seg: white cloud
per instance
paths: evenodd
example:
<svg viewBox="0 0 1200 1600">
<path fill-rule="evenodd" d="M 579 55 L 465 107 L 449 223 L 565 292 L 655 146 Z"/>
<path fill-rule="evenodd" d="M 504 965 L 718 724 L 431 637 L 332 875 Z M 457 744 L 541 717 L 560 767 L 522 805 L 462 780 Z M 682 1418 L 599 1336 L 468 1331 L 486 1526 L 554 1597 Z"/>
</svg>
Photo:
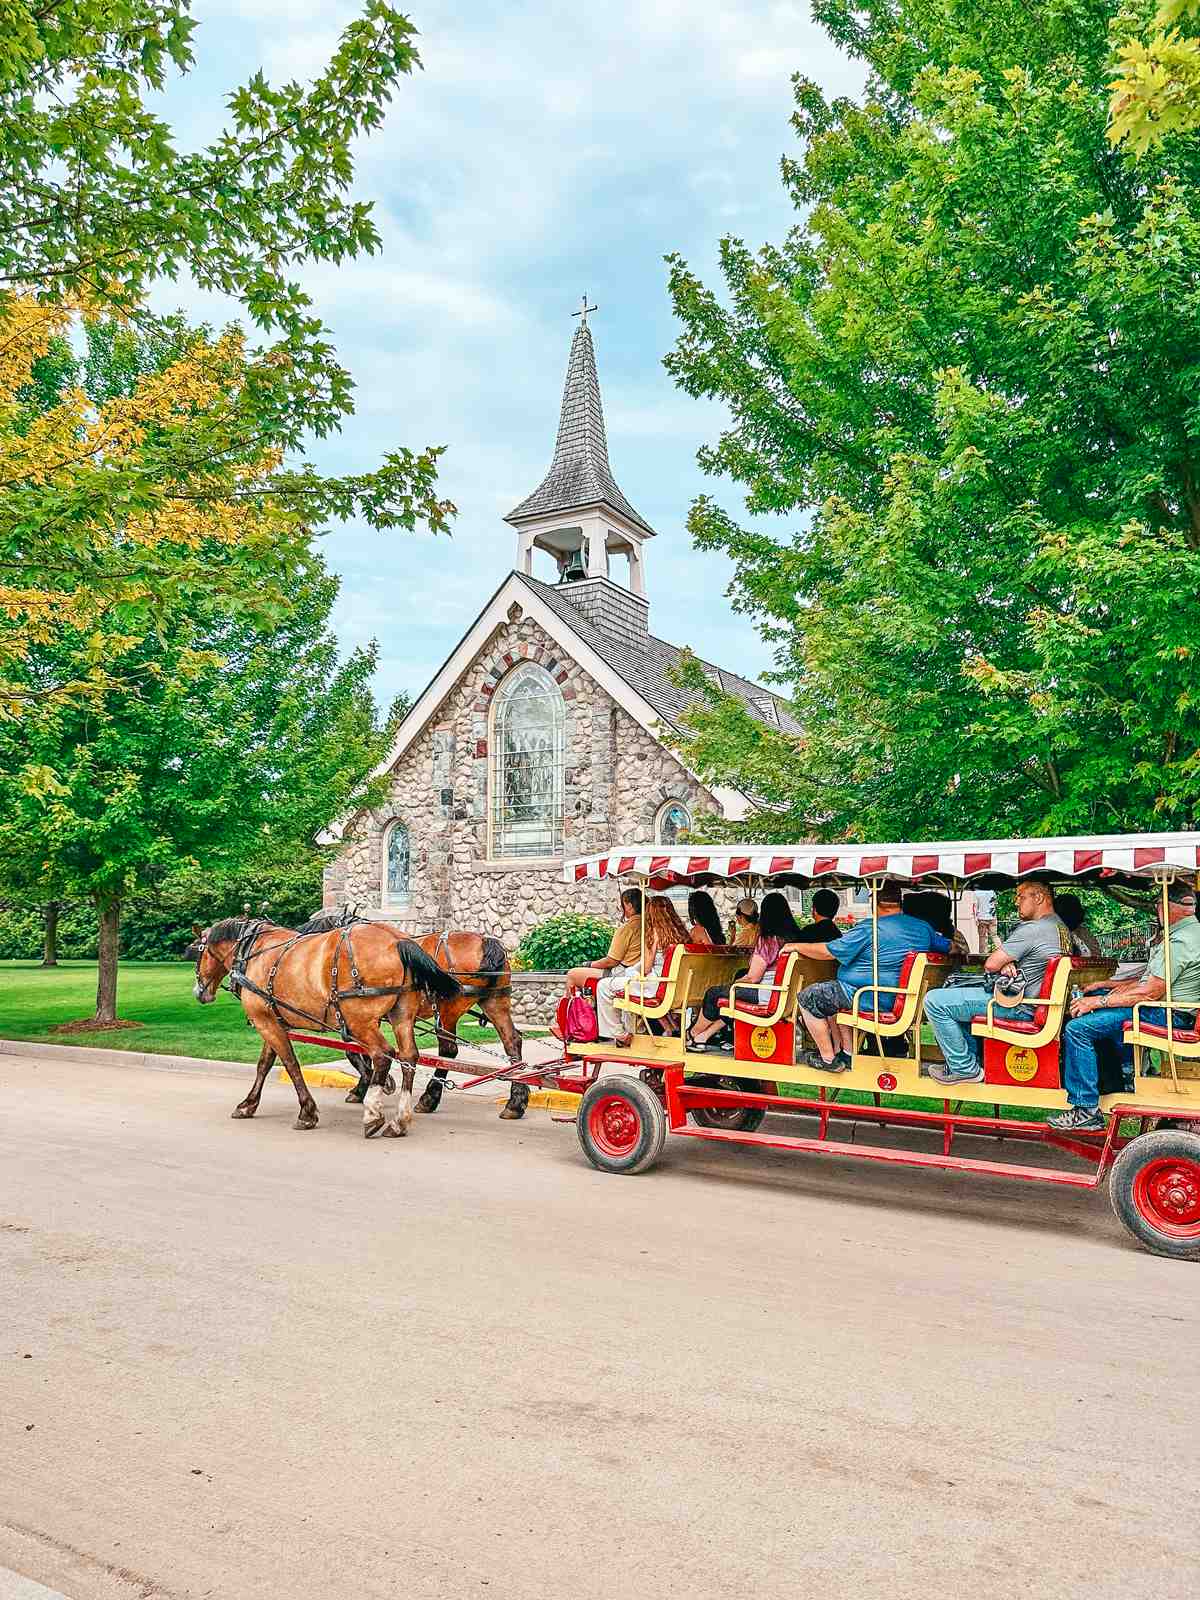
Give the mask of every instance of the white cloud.
<svg viewBox="0 0 1200 1600">
<path fill-rule="evenodd" d="M 660 527 L 647 556 L 653 627 L 741 671 L 765 667 L 766 648 L 722 598 L 730 574 L 724 558 L 693 552 L 683 527 L 691 498 L 715 487 L 695 469 L 695 449 L 721 426 L 717 408 L 691 401 L 674 388 L 660 362 L 674 340 L 662 255 L 678 249 L 714 284 L 717 240 L 731 225 L 751 243 L 780 238 L 794 219 L 778 179 L 778 157 L 792 145 L 789 76 L 799 69 L 839 94 L 857 90 L 861 72 L 836 52 L 800 5 L 767 0 L 616 0 L 600 9 L 536 0 L 503 9 L 479 0 L 411 0 L 425 70 L 399 86 L 382 131 L 359 147 L 355 194 L 374 200 L 383 253 L 305 272 L 303 280 L 356 382 L 357 413 L 340 437 L 315 444 L 312 458 L 329 469 L 363 469 L 396 444 L 446 443 L 441 489 L 461 507 L 453 541 L 347 529 L 330 534 L 325 555 L 344 577 L 337 624 L 347 645 L 380 637 L 380 697 L 423 686 L 512 563 L 514 540 L 501 515 L 538 483 L 550 460 L 573 309 L 585 287 L 601 307 L 594 321 L 614 470 L 629 498 Z M 273 79 L 313 75 L 357 6 L 328 0 L 197 0 L 199 72 L 173 99 L 172 115 L 192 139 L 207 137 L 221 125 L 223 95 L 261 64 Z M 197 311 L 205 299 L 177 287 L 159 298 Z"/>
</svg>

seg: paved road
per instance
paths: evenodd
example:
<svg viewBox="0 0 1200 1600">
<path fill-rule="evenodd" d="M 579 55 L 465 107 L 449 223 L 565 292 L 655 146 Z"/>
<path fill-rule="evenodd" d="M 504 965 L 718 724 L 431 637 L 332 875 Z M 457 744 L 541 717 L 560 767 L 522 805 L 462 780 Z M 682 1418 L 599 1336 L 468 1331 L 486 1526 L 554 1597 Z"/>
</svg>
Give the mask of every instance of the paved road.
<svg viewBox="0 0 1200 1600">
<path fill-rule="evenodd" d="M 237 1080 L 116 1066 L 87 1069 L 0 1057 L 0 1564 L 80 1600 L 320 1600 L 488 1596 L 496 1600 L 843 1596 L 1193 1600 L 1200 1587 L 1195 1491 L 1200 1478 L 1200 1270 L 1139 1253 L 1097 1196 L 677 1142 L 652 1175 L 615 1180 L 585 1166 L 571 1129 L 539 1117 L 502 1125 L 489 1102 L 455 1099 L 404 1142 L 363 1143 L 357 1114 L 324 1089 L 320 1130 L 293 1133 L 291 1092 L 273 1082 L 257 1123 L 229 1121 Z"/>
</svg>

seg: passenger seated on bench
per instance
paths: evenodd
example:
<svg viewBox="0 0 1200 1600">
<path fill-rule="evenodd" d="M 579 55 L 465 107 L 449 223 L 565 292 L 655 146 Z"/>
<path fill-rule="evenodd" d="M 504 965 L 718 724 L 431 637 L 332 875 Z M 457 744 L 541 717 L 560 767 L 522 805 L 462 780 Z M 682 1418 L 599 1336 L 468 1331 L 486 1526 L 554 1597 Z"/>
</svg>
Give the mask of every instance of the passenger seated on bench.
<svg viewBox="0 0 1200 1600">
<path fill-rule="evenodd" d="M 1098 941 L 1086 923 L 1086 911 L 1078 896 L 1071 894 L 1056 894 L 1054 898 L 1055 910 L 1067 928 L 1071 936 L 1072 951 L 1074 955 L 1102 959 L 1103 952 Z"/>
<path fill-rule="evenodd" d="M 1122 1036 L 1125 1024 L 1133 1019 L 1133 1005 L 1165 997 L 1165 943 L 1158 944 L 1142 977 L 1113 985 L 1097 993 L 1095 986 L 1071 1004 L 1062 1044 L 1063 1084 L 1070 1103 L 1068 1109 L 1048 1119 L 1050 1127 L 1069 1132 L 1101 1130 L 1105 1121 L 1099 1110 L 1099 1066 L 1096 1046 L 1115 1045 L 1131 1056 Z M 1176 878 L 1167 890 L 1172 984 L 1172 1026 L 1189 1031 L 1195 1027 L 1195 1008 L 1200 1005 L 1200 924 L 1196 917 L 1196 892 L 1190 883 Z M 1143 1008 L 1141 1021 L 1160 1028 L 1166 1026 L 1166 1007 Z M 1161 926 L 1161 900 L 1155 909 Z"/>
<path fill-rule="evenodd" d="M 840 899 L 837 892 L 828 888 L 821 888 L 812 895 L 811 908 L 815 920 L 798 931 L 797 940 L 803 943 L 826 943 L 840 937 L 842 930 L 834 920 L 840 908 Z"/>
<path fill-rule="evenodd" d="M 989 1000 L 1009 1009 L 996 1019 L 1031 1020 L 1035 1013 L 1022 997 L 1039 993 L 1050 958 L 1070 954 L 1070 934 L 1056 914 L 1052 892 L 1045 878 L 1033 873 L 1017 882 L 1016 901 L 1021 922 L 985 960 L 984 971 L 1017 985 L 1010 993 L 998 985 L 993 991 L 985 983 L 949 986 L 931 991 L 925 998 L 924 1009 L 943 1055 L 943 1064 L 933 1063 L 928 1069 L 930 1077 L 943 1085 L 978 1080 L 983 1076 L 978 1042 L 971 1033 L 972 1019 L 986 1011 Z"/>
<path fill-rule="evenodd" d="M 622 891 L 620 898 L 621 921 L 614 932 L 607 954 L 587 966 L 571 969 L 566 975 L 566 991 L 582 988 L 590 980 L 599 980 L 608 974 L 634 969 L 640 959 L 643 898 L 640 888 L 632 887 Z"/>
<path fill-rule="evenodd" d="M 745 897 L 738 901 L 730 927 L 729 943 L 736 947 L 751 950 L 757 942 L 760 933 L 758 904 L 750 897 Z"/>
<path fill-rule="evenodd" d="M 631 1035 L 622 1031 L 628 1025 L 615 1008 L 614 1001 L 618 995 L 640 1000 L 654 994 L 664 970 L 665 953 L 670 946 L 687 944 L 687 932 L 669 900 L 664 896 L 652 896 L 645 906 L 645 968 L 636 963 L 632 970 L 621 968 L 602 978 L 597 987 L 597 1017 L 599 1037 L 623 1046 L 631 1043 Z M 640 963 L 640 950 L 634 960 Z"/>
<path fill-rule="evenodd" d="M 719 946 L 724 944 L 724 934 L 716 906 L 710 894 L 702 890 L 689 893 L 687 909 L 689 925 L 688 932 L 688 943 Z"/>
<path fill-rule="evenodd" d="M 852 1065 L 848 1033 L 836 1020 L 837 1012 L 851 1009 L 856 991 L 874 983 L 873 922 L 867 917 L 833 941 L 786 943 L 780 953 L 794 951 L 805 957 L 835 960 L 838 964 L 838 977 L 808 985 L 797 997 L 798 1014 L 818 1048 L 802 1055 L 803 1064 L 827 1072 L 843 1072 Z M 880 885 L 876 898 L 879 944 L 877 965 L 880 985 L 898 983 L 905 956 L 915 952 L 949 952 L 951 942 L 921 918 L 908 915 L 902 910 L 903 890 L 898 882 L 889 880 Z M 871 996 L 867 1011 L 889 1008 L 895 998 L 886 992 Z"/>
<path fill-rule="evenodd" d="M 951 902 L 947 896 L 937 891 L 920 891 L 903 896 L 903 909 L 906 914 L 918 917 L 926 921 L 938 932 L 950 941 L 950 955 L 960 962 L 970 956 L 970 949 L 964 935 L 955 926 Z"/>
<path fill-rule="evenodd" d="M 748 970 L 730 984 L 712 986 L 706 991 L 702 1005 L 702 1020 L 692 1026 L 687 1035 L 688 1049 L 703 1052 L 710 1047 L 709 1042 L 726 1024 L 719 1007 L 731 997 L 760 1002 L 771 997 L 770 984 L 772 973 L 785 939 L 796 939 L 800 932 L 784 894 L 775 892 L 764 896 L 759 915 L 759 937 L 754 946 Z"/>
</svg>

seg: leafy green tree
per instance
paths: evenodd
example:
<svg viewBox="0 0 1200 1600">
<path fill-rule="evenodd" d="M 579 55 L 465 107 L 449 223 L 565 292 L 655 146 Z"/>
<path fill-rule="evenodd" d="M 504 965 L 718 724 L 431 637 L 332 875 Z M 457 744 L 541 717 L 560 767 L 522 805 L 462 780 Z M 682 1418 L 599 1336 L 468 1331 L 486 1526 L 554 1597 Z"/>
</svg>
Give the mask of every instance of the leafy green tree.
<svg viewBox="0 0 1200 1600">
<path fill-rule="evenodd" d="M 737 783 L 765 801 L 755 825 L 766 838 L 806 832 L 880 838 L 1193 826 L 1200 806 L 1200 713 L 1194 681 L 1200 622 L 1200 414 L 1196 402 L 1200 309 L 1194 269 L 1200 246 L 1200 141 L 1174 138 L 1138 162 L 1107 140 L 1110 6 L 1093 0 L 991 0 L 967 10 L 943 0 L 820 0 L 819 15 L 834 41 L 867 65 L 865 100 L 827 102 L 813 83 L 796 79 L 794 123 L 802 148 L 783 168 L 799 221 L 783 243 L 753 252 L 737 238 L 722 241 L 723 299 L 674 256 L 669 279 L 682 334 L 667 366 L 687 392 L 721 399 L 732 420 L 701 463 L 742 488 L 749 517 L 741 521 L 704 496 L 689 515 L 695 542 L 733 558 L 733 602 L 763 628 L 805 731 L 798 740 L 751 721 L 734 703 L 711 692 L 693 718 L 688 758 L 709 777 Z"/>
<path fill-rule="evenodd" d="M 120 911 L 132 894 L 145 894 L 185 868 L 253 882 L 258 869 L 273 866 L 294 851 L 307 858 L 313 838 L 332 816 L 369 800 L 369 776 L 385 745 L 369 689 L 375 652 L 359 651 L 342 663 L 327 623 L 338 586 L 312 555 L 287 615 L 270 632 L 223 613 L 219 602 L 204 608 L 191 599 L 173 609 L 164 628 L 145 638 L 128 656 L 136 689 L 121 684 L 81 699 L 34 701 L 21 722 L 0 723 L 0 868 L 8 885 L 36 898 L 43 883 L 56 894 L 90 898 L 97 908 L 100 931 L 96 1022 L 115 1019 Z M 37 648 L 26 665 L 33 686 L 59 672 L 58 654 L 74 650 L 74 640 Z"/>
<path fill-rule="evenodd" d="M 444 528 L 454 508 L 434 494 L 437 450 L 395 449 L 373 471 L 333 479 L 296 459 L 306 438 L 336 431 L 352 411 L 352 386 L 294 273 L 309 261 L 343 262 L 380 244 L 369 206 L 351 197 L 354 142 L 377 128 L 400 81 L 418 65 L 411 22 L 380 0 L 368 0 L 313 83 L 272 86 L 258 73 L 228 97 L 229 125 L 205 150 L 182 151 L 157 111 L 160 92 L 192 66 L 193 23 L 184 0 L 0 0 L 0 714 L 20 715 L 32 691 L 16 669 L 30 650 L 64 628 L 86 634 L 100 622 L 136 642 L 153 626 L 157 610 L 188 589 L 200 594 L 222 586 L 231 605 L 270 624 L 286 601 L 293 561 L 301 561 L 309 527 L 355 514 L 377 528 Z M 235 327 L 214 340 L 193 335 L 171 365 L 151 364 L 131 391 L 97 409 L 58 385 L 54 406 L 36 406 L 36 387 L 75 316 L 119 315 L 152 331 L 145 300 L 156 283 L 183 275 L 238 302 L 264 342 L 256 347 Z M 42 684 L 40 696 L 78 694 L 121 673 L 121 661 L 100 650 L 84 675 Z M 35 421 L 22 405 L 33 393 Z"/>
</svg>

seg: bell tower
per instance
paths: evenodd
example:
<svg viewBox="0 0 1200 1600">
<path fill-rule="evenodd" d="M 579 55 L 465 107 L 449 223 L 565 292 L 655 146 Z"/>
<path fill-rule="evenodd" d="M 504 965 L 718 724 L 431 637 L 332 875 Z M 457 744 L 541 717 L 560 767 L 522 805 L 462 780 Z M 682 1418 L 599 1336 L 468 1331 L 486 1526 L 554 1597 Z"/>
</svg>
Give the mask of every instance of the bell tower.
<svg viewBox="0 0 1200 1600">
<path fill-rule="evenodd" d="M 608 632 L 645 637 L 649 605 L 646 597 L 643 546 L 655 533 L 630 504 L 617 485 L 610 467 L 594 347 L 587 316 L 595 309 L 584 297 L 576 315 L 580 320 L 571 344 L 553 460 L 542 484 L 503 519 L 517 530 L 517 570 L 532 577 L 534 549 L 546 550 L 557 562 L 559 581 L 572 603 L 595 625 Z M 614 576 L 614 562 L 627 561 L 627 583 Z"/>
</svg>

